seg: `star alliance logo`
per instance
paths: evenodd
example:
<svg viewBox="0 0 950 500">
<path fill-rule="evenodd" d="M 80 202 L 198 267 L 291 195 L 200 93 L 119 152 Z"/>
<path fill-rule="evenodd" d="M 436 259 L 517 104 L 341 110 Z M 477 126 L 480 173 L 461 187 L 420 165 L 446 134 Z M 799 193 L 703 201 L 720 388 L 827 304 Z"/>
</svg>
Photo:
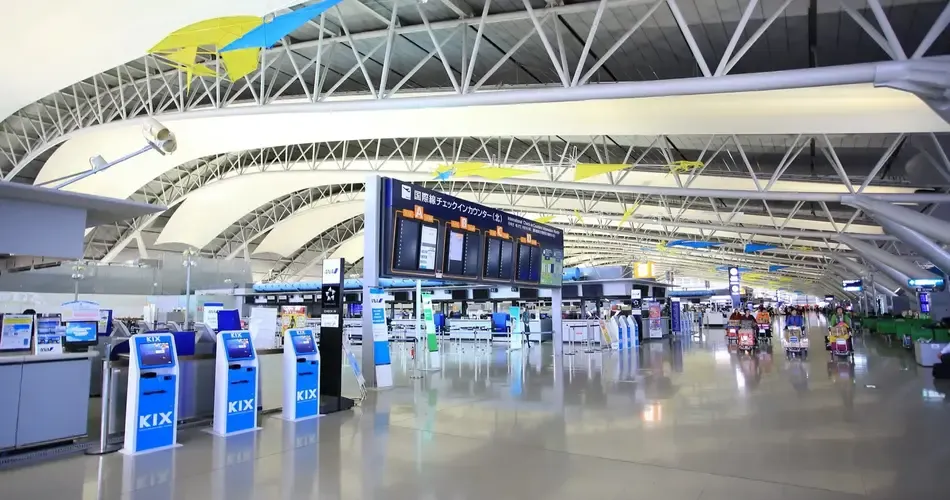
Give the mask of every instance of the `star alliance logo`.
<svg viewBox="0 0 950 500">
<path fill-rule="evenodd" d="M 330 302 L 334 302 L 336 300 L 335 296 L 336 292 L 334 288 L 328 288 L 326 292 L 326 295 L 325 300 Z"/>
</svg>

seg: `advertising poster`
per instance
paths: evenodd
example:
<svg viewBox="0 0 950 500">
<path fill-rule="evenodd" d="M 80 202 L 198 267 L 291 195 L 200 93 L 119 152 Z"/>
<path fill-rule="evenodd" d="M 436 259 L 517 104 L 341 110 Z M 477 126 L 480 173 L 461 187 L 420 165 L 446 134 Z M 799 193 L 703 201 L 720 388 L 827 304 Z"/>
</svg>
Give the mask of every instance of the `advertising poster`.
<svg viewBox="0 0 950 500">
<path fill-rule="evenodd" d="M 662 329 L 661 306 L 659 302 L 650 302 L 649 307 L 648 330 L 650 338 L 662 338 L 663 333 Z"/>
<path fill-rule="evenodd" d="M 523 323 L 521 320 L 521 308 L 516 306 L 509 307 L 509 315 L 512 319 L 511 336 L 509 350 L 517 350 L 523 348 L 524 335 L 523 332 Z"/>
<path fill-rule="evenodd" d="M 224 303 L 209 303 L 211 302 L 203 304 L 203 323 L 211 329 L 214 330 L 218 330 L 218 312 L 224 309 Z"/>
<path fill-rule="evenodd" d="M 2 322 L 0 322 L 0 351 L 30 350 L 31 345 L 34 315 L 7 314 L 2 316 Z"/>
<path fill-rule="evenodd" d="M 381 288 L 370 288 L 371 315 L 376 383 L 376 387 L 389 387 L 393 385 L 391 359 L 389 347 L 389 337 L 386 319 L 386 292 Z"/>
<path fill-rule="evenodd" d="M 439 352 L 439 344 L 434 320 L 434 316 L 431 292 L 424 292 L 422 294 L 423 318 L 426 334 L 426 342 L 429 362 L 432 369 L 441 369 L 441 360 Z"/>
<path fill-rule="evenodd" d="M 59 316 L 41 317 L 36 318 L 36 340 L 33 352 L 38 355 L 59 354 L 63 353 L 62 340 L 65 334 L 65 327 L 61 325 Z"/>
<path fill-rule="evenodd" d="M 681 333 L 681 304 L 679 298 L 672 298 L 671 301 L 670 315 L 671 319 L 671 329 L 672 333 Z"/>
<path fill-rule="evenodd" d="M 382 245 L 382 275 L 386 277 L 453 279 L 467 282 L 490 283 L 508 283 L 552 287 L 560 287 L 563 271 L 564 242 L 561 230 L 482 205 L 386 177 L 383 184 L 383 221 L 380 238 Z"/>
</svg>

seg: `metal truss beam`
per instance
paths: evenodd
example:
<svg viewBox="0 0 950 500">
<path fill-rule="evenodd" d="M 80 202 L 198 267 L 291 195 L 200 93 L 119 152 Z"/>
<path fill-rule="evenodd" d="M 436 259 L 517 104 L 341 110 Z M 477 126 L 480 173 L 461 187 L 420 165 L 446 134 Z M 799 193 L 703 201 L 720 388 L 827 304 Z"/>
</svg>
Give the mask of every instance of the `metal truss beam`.
<svg viewBox="0 0 950 500">
<path fill-rule="evenodd" d="M 235 152 L 198 159 L 163 175 L 132 196 L 134 200 L 174 207 L 194 191 L 218 179 L 246 174 L 294 171 L 354 171 L 354 185 L 360 185 L 367 172 L 385 174 L 417 173 L 422 163 L 448 163 L 476 161 L 538 169 L 548 181 L 525 179 L 490 182 L 467 178 L 433 182 L 431 187 L 453 193 L 467 193 L 483 203 L 490 196 L 502 195 L 506 201 L 496 205 L 507 210 L 566 216 L 580 212 L 589 220 L 609 227 L 628 215 L 624 224 L 636 228 L 648 223 L 667 227 L 669 239 L 685 229 L 700 230 L 704 240 L 714 238 L 717 231 L 737 232 L 746 243 L 761 235 L 789 238 L 788 247 L 806 245 L 808 239 L 827 240 L 839 232 L 846 232 L 860 212 L 833 210 L 825 212 L 836 231 L 801 230 L 786 227 L 792 219 L 810 220 L 799 210 L 810 193 L 769 192 L 776 181 L 788 175 L 784 168 L 804 143 L 798 137 L 762 191 L 738 190 L 725 191 L 688 188 L 654 188 L 622 184 L 626 171 L 610 177 L 610 184 L 575 183 L 561 180 L 572 175 L 575 162 L 625 162 L 638 170 L 661 171 L 669 167 L 654 146 L 605 147 L 615 138 L 596 136 L 585 142 L 552 143 L 550 138 L 413 138 L 302 144 Z M 308 195 L 299 193 L 274 201 L 241 220 L 241 224 L 217 238 L 226 240 L 223 246 L 204 249 L 218 255 L 232 257 L 279 220 L 265 212 Z M 111 260 L 159 217 L 150 217 L 115 226 L 119 236 L 114 246 L 101 255 L 99 246 L 86 257 Z M 703 154 L 699 157 L 706 160 L 703 172 L 727 174 L 731 166 L 718 163 L 717 154 Z M 797 201 L 792 209 L 765 204 L 763 208 L 745 204 L 750 200 L 771 197 Z M 773 226 L 740 224 L 734 215 L 749 212 L 770 218 Z M 934 202 L 934 194 L 884 195 L 899 201 Z M 723 141 L 717 152 L 733 141 L 743 157 L 747 156 L 737 138 L 709 137 L 708 145 Z M 731 214 L 719 213 L 723 195 L 740 197 Z M 714 214 L 718 223 L 706 222 L 686 213 L 692 209 Z M 892 236 L 852 233 L 855 238 L 889 241 Z M 646 208 L 667 210 L 667 215 L 650 217 L 641 215 Z M 814 193 L 818 199 L 833 201 L 845 195 L 831 193 Z M 525 198 L 540 200 L 540 206 L 525 205 Z M 572 200 L 571 209 L 565 208 L 561 200 Z M 693 172 L 683 185 L 699 177 Z M 937 195 L 937 199 L 950 199 L 950 195 Z"/>
<path fill-rule="evenodd" d="M 336 226 L 317 236 L 308 244 L 293 255 L 285 259 L 281 259 L 271 270 L 266 281 L 293 281 L 298 280 L 311 268 L 330 256 L 339 246 L 362 231 L 364 226 L 363 216 L 359 215 Z"/>
<path fill-rule="evenodd" d="M 189 86 L 184 75 L 156 57 L 148 56 L 71 85 L 4 119 L 0 126 L 0 177 L 9 182 L 40 155 L 84 129 L 172 114 L 187 113 L 205 117 L 260 113 L 398 109 L 554 102 L 751 91 L 874 82 L 876 73 L 887 84 L 900 88 L 900 75 L 916 74 L 905 90 L 918 91 L 943 58 L 921 58 L 948 22 L 948 10 L 939 16 L 910 60 L 835 67 L 809 68 L 770 73 L 727 74 L 790 4 L 785 0 L 737 51 L 738 38 L 733 35 L 729 50 L 713 73 L 707 65 L 699 78 L 602 84 L 586 82 L 618 52 L 616 45 L 599 57 L 585 74 L 582 70 L 587 57 L 572 71 L 562 57 L 546 58 L 561 82 L 537 80 L 541 86 L 560 83 L 559 88 L 541 88 L 514 83 L 483 90 L 482 85 L 505 64 L 521 66 L 513 57 L 527 37 L 502 54 L 496 47 L 488 55 L 483 43 L 462 63 L 464 74 L 447 63 L 442 46 L 465 28 L 531 21 L 535 28 L 529 35 L 545 39 L 542 23 L 560 16 L 601 12 L 589 32 L 594 33 L 612 10 L 650 5 L 648 12 L 616 43 L 621 44 L 647 19 L 652 17 L 664 0 L 595 0 L 548 7 L 536 13 L 528 10 L 474 16 L 459 0 L 443 0 L 463 18 L 399 26 L 398 17 L 374 15 L 387 28 L 355 33 L 340 16 L 341 33 L 326 37 L 325 19 L 311 23 L 321 29 L 319 39 L 294 43 L 286 42 L 261 52 L 260 69 L 237 81 L 228 81 L 224 75 L 196 78 Z M 395 72 L 389 62 L 394 48 L 409 44 L 403 36 L 426 33 L 434 43 L 431 52 L 414 45 L 405 49 L 418 56 L 419 63 L 405 75 Z M 445 82 L 414 82 L 421 68 L 434 57 L 445 66 Z M 348 72 L 332 65 L 334 51 L 352 52 L 355 60 Z M 392 99 L 411 81 L 414 88 L 428 88 L 427 96 Z M 480 75 L 473 69 L 476 58 L 492 68 Z M 687 39 L 693 39 L 681 15 L 674 17 Z M 889 48 L 895 40 L 885 26 L 882 36 Z M 356 46 L 365 41 L 377 43 L 371 51 Z M 693 43 L 690 50 L 700 66 L 702 57 Z M 382 49 L 387 54 L 381 62 L 371 56 Z M 745 29 L 749 15 L 744 15 L 736 34 Z M 668 0 L 672 13 L 680 12 L 675 1 Z M 390 79 L 398 78 L 400 83 L 387 90 Z M 464 85 L 471 78 L 479 81 L 473 86 Z M 359 99 L 371 93 L 376 99 Z"/>
</svg>

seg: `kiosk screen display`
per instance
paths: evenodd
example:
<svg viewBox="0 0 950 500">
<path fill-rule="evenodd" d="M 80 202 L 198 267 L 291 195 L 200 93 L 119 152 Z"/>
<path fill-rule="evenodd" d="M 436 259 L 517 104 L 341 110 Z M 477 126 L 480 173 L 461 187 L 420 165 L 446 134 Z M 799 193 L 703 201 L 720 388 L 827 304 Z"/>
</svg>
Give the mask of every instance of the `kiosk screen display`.
<svg viewBox="0 0 950 500">
<path fill-rule="evenodd" d="M 403 218 L 399 217 L 397 221 L 395 235 L 395 246 L 393 262 L 393 268 L 400 270 L 413 271 L 417 270 L 417 265 L 419 258 L 419 245 L 421 225 L 418 221 Z"/>
<path fill-rule="evenodd" d="M 250 340 L 245 338 L 232 338 L 225 340 L 225 346 L 229 360 L 233 361 L 238 360 L 252 359 L 253 355 Z"/>
<path fill-rule="evenodd" d="M 68 343 L 94 343 L 97 341 L 98 325 L 98 321 L 79 321 L 77 322 L 67 322 L 65 329 L 65 341 Z"/>
<path fill-rule="evenodd" d="M 312 335 L 294 335 L 292 339 L 295 351 L 298 355 L 305 354 L 311 354 L 317 351 Z"/>
<path fill-rule="evenodd" d="M 150 343 L 142 343 L 138 344 L 138 350 L 140 365 L 141 368 L 152 368 L 172 365 L 171 350 L 170 342 L 152 342 Z"/>
<path fill-rule="evenodd" d="M 503 280 L 512 280 L 514 269 L 514 245 L 512 241 L 503 240 L 501 243 L 501 250 L 499 274 L 499 278 Z"/>
</svg>

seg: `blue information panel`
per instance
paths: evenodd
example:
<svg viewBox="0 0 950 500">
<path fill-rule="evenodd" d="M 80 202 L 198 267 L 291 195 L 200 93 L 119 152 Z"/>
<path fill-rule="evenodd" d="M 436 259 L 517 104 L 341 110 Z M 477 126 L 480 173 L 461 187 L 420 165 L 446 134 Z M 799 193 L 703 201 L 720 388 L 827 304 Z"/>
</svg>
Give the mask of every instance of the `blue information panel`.
<svg viewBox="0 0 950 500">
<path fill-rule="evenodd" d="M 229 361 L 237 361 L 253 359 L 254 357 L 254 351 L 249 338 L 239 337 L 225 339 L 225 345 L 226 351 Z"/>
<path fill-rule="evenodd" d="M 170 342 L 166 341 L 158 341 L 154 342 L 141 342 L 137 343 L 137 347 L 140 367 L 144 369 L 173 366 L 172 351 Z"/>
<path fill-rule="evenodd" d="M 512 215 L 492 208 L 397 180 L 386 178 L 383 183 L 383 219 L 381 241 L 382 276 L 390 277 L 441 278 L 470 282 L 495 283 L 513 283 L 543 287 L 560 287 L 562 278 L 564 250 L 563 232 L 557 228 Z"/>
<path fill-rule="evenodd" d="M 227 413 L 225 433 L 237 432 L 254 428 L 256 423 L 258 376 L 253 345 L 248 331 L 222 332 L 226 354 L 229 363 L 237 363 L 237 366 L 229 365 L 227 372 Z"/>
</svg>

